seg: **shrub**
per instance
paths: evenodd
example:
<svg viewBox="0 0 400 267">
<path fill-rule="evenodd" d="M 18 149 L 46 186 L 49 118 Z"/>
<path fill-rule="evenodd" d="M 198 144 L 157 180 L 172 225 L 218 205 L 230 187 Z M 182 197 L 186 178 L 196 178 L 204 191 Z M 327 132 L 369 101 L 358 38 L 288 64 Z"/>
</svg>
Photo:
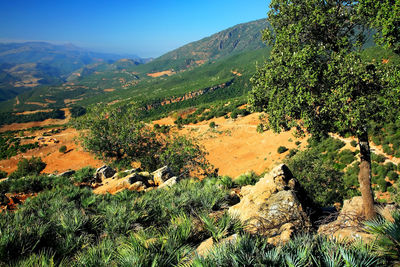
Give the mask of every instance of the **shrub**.
<svg viewBox="0 0 400 267">
<path fill-rule="evenodd" d="M 350 144 L 352 147 L 356 147 L 358 143 L 356 142 L 358 141 L 352 140 L 350 143 Z"/>
<path fill-rule="evenodd" d="M 397 173 L 393 171 L 389 171 L 387 175 L 390 180 L 398 181 L 397 180 L 399 176 L 398 173 Z"/>
<path fill-rule="evenodd" d="M 256 175 L 257 174 L 253 171 L 246 173 L 241 175 L 234 180 L 234 182 L 237 186 L 242 187 L 248 185 L 253 185 L 257 183 L 259 181 L 260 177 Z"/>
<path fill-rule="evenodd" d="M 290 158 L 297 154 L 299 150 L 297 149 L 290 149 L 288 154 L 287 157 Z"/>
<path fill-rule="evenodd" d="M 0 170 L 0 179 L 5 178 L 6 178 L 8 174 L 7 173 L 7 172 Z"/>
<path fill-rule="evenodd" d="M 176 174 L 181 173 L 189 174 L 193 169 L 200 169 L 206 173 L 208 170 L 208 164 L 203 147 L 199 146 L 194 139 L 181 135 L 161 134 L 141 121 L 139 121 L 139 117 L 141 110 L 133 106 L 111 107 L 107 107 L 95 106 L 86 116 L 80 119 L 82 127 L 89 129 L 83 132 L 81 136 L 82 144 L 86 149 L 92 152 L 102 159 L 110 161 L 114 161 L 116 165 L 121 164 L 128 166 L 133 162 L 139 162 L 142 168 L 148 170 L 154 170 L 165 165 L 169 165 Z M 180 116 L 177 121 L 181 120 Z"/>
<path fill-rule="evenodd" d="M 301 141 L 297 141 L 296 140 L 295 145 L 299 146 L 301 143 Z"/>
<path fill-rule="evenodd" d="M 73 176 L 73 180 L 74 182 L 85 183 L 93 182 L 95 180 L 94 177 L 94 176 L 96 169 L 92 167 L 88 166 L 81 169 L 77 170 Z"/>
<path fill-rule="evenodd" d="M 65 153 L 67 151 L 67 147 L 64 145 L 63 145 L 59 148 L 59 152 L 61 153 Z"/>
<path fill-rule="evenodd" d="M 264 124 L 263 123 L 259 123 L 257 126 L 256 131 L 259 133 L 263 133 L 265 131 L 264 126 Z"/>
<path fill-rule="evenodd" d="M 289 151 L 287 150 L 289 149 L 284 146 L 280 146 L 279 148 L 278 146 L 277 152 L 280 154 L 285 153 L 283 152 Z"/>
<path fill-rule="evenodd" d="M 29 159 L 25 158 L 19 161 L 17 165 L 17 170 L 11 174 L 9 178 L 12 179 L 20 178 L 21 177 L 31 175 L 37 175 L 46 167 L 46 163 L 43 162 L 40 157 L 33 157 Z"/>
<path fill-rule="evenodd" d="M 212 122 L 209 123 L 209 127 L 212 129 L 216 128 L 216 123 L 212 121 Z"/>
<path fill-rule="evenodd" d="M 384 156 L 380 154 L 371 153 L 371 157 L 372 161 L 379 162 L 377 163 L 381 163 L 385 162 L 386 159 L 385 156 Z"/>
</svg>

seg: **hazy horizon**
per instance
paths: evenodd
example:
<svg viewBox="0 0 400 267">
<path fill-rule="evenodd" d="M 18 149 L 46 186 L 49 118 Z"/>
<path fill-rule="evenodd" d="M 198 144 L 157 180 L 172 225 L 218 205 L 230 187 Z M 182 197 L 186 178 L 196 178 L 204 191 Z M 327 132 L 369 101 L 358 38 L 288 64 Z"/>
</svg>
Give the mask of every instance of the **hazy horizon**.
<svg viewBox="0 0 400 267">
<path fill-rule="evenodd" d="M 42 0 L 38 1 L 24 0 L 16 0 L 8 2 L 0 2 L 0 23 L 8 26 L 0 28 L 0 42 L 14 42 L 39 41 L 57 44 L 66 44 L 71 43 L 77 46 L 98 52 L 136 55 L 144 58 L 151 57 L 157 57 L 165 53 L 188 43 L 198 40 L 235 25 L 259 19 L 266 17 L 269 1 L 256 0 L 249 4 L 243 5 L 242 1 L 235 0 L 229 1 L 225 0 L 217 1 L 206 0 L 201 2 L 193 1 L 131 1 L 123 0 L 110 2 L 105 0 L 101 1 L 95 1 L 91 0 L 82 2 L 74 0 L 68 1 L 56 1 Z"/>
</svg>

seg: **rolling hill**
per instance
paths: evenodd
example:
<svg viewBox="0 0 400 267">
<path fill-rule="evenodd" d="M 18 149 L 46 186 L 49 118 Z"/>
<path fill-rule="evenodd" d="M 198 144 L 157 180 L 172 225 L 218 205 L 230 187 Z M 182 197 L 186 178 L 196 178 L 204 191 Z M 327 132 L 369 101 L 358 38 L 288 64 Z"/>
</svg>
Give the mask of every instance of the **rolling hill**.
<svg viewBox="0 0 400 267">
<path fill-rule="evenodd" d="M 3 103 L 2 111 L 19 110 L 19 111 L 36 109 L 44 107 L 60 107 L 73 104 L 88 105 L 93 103 L 117 101 L 129 99 L 134 99 L 147 104 L 159 103 L 166 99 L 175 98 L 195 92 L 206 91 L 211 93 L 209 89 L 216 87 L 221 90 L 217 99 L 245 95 L 249 88 L 249 79 L 254 71 L 256 61 L 262 62 L 269 49 L 261 40 L 261 30 L 267 26 L 265 19 L 240 24 L 172 51 L 150 62 L 143 64 L 134 60 L 123 59 L 113 62 L 100 61 L 88 64 L 76 70 L 69 75 L 66 83 L 50 86 L 40 86 L 30 91 L 19 95 L 18 100 L 11 100 Z M 211 90 L 214 95 L 218 92 Z"/>
<path fill-rule="evenodd" d="M 26 43 L 0 43 L 0 101 L 14 97 L 20 93 L 42 85 L 53 85 L 60 84 L 66 81 L 71 74 L 78 70 L 86 68 L 84 66 L 95 64 L 106 65 L 124 57 L 120 55 L 92 52 L 75 46 L 70 44 L 64 45 L 58 45 L 42 42 L 28 42 Z M 137 64 L 147 63 L 147 59 L 142 59 L 137 56 L 133 55 L 131 60 Z"/>
</svg>

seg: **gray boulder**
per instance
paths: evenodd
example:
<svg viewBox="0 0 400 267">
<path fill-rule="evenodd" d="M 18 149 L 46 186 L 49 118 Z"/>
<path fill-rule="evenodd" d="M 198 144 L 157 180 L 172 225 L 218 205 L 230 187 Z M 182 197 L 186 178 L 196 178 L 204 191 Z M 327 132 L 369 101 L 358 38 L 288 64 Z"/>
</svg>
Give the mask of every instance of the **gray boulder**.
<svg viewBox="0 0 400 267">
<path fill-rule="evenodd" d="M 157 170 L 152 173 L 154 182 L 156 185 L 160 185 L 166 182 L 166 181 L 174 176 L 172 172 L 168 166 L 165 166 Z"/>
<path fill-rule="evenodd" d="M 108 178 L 114 177 L 113 176 L 116 172 L 114 169 L 106 165 L 103 166 L 97 169 L 94 176 L 96 181 L 99 182 L 101 182 Z"/>
<path fill-rule="evenodd" d="M 247 224 L 247 231 L 260 234 L 268 237 L 268 242 L 275 244 L 288 241 L 295 232 L 306 232 L 311 230 L 311 221 L 305 210 L 307 203 L 303 203 L 303 197 L 297 195 L 300 189 L 298 184 L 287 166 L 282 164 L 278 166 L 268 173 L 253 186 L 246 186 L 242 188 L 240 202 L 229 209 L 229 212 Z"/>
</svg>

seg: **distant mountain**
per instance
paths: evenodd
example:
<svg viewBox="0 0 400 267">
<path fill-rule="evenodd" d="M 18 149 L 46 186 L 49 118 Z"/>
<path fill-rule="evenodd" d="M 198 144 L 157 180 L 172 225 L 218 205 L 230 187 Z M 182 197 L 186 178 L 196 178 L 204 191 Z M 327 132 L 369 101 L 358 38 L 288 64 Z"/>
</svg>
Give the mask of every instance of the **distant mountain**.
<svg viewBox="0 0 400 267">
<path fill-rule="evenodd" d="M 24 43 L 0 43 L 0 101 L 13 97 L 19 93 L 41 85 L 50 85 L 59 84 L 65 81 L 74 72 L 81 69 L 90 64 L 98 64 L 103 65 L 112 64 L 125 56 L 103 53 L 92 52 L 82 48 L 77 47 L 71 44 L 61 45 L 57 45 L 44 42 L 28 42 Z M 130 60 L 135 64 L 141 64 L 150 61 L 133 55 Z"/>
<path fill-rule="evenodd" d="M 195 42 L 190 43 L 177 49 L 167 53 L 147 64 L 141 66 L 137 68 L 137 72 L 154 72 L 167 70 L 171 69 L 177 71 L 201 65 L 208 61 L 213 61 L 244 52 L 256 50 L 266 46 L 261 39 L 261 31 L 267 27 L 267 23 L 266 18 L 254 21 L 237 25 Z"/>
</svg>

